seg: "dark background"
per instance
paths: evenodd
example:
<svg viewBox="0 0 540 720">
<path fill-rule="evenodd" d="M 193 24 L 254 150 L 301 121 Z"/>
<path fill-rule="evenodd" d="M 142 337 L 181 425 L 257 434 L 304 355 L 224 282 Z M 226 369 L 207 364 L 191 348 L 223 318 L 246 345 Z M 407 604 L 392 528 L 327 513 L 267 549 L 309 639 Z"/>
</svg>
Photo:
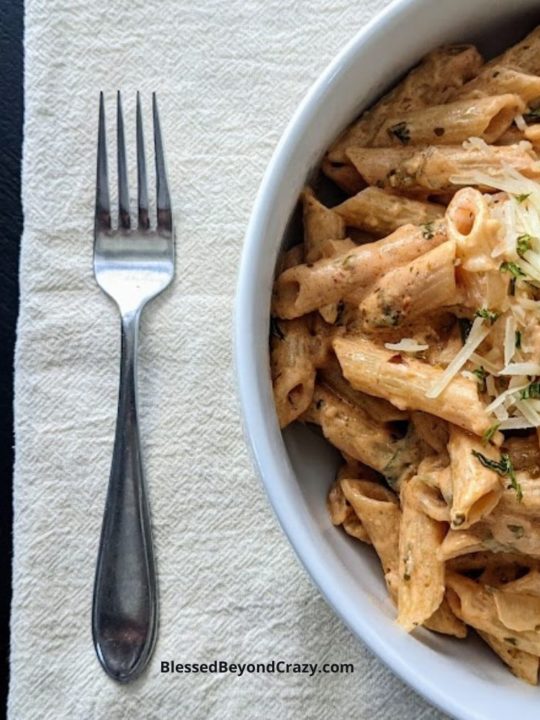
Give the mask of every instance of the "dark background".
<svg viewBox="0 0 540 720">
<path fill-rule="evenodd" d="M 13 417 L 13 357 L 18 301 L 18 259 L 20 239 L 22 228 L 22 215 L 20 199 L 20 185 L 23 101 L 23 0 L 0 0 L 0 718 L 7 699 L 9 640 L 9 615 L 11 595 L 12 521 Z"/>
</svg>

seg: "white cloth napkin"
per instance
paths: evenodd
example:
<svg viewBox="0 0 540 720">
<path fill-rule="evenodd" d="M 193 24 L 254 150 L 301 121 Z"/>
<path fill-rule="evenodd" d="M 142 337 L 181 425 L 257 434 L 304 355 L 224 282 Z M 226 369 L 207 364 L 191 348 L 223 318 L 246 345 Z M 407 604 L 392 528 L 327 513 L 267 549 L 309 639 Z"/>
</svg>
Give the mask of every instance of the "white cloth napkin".
<svg viewBox="0 0 540 720">
<path fill-rule="evenodd" d="M 423 720 L 443 717 L 389 673 L 335 616 L 310 581 L 279 528 L 248 459 L 240 425 L 232 372 L 231 329 L 234 287 L 244 231 L 259 182 L 273 150 L 294 109 L 325 65 L 386 0 L 306 0 L 288 3 L 281 0 L 155 0 L 28 0 L 26 11 L 26 114 L 23 179 L 25 223 L 21 263 L 21 302 L 16 363 L 15 552 L 9 713 L 11 720 L 112 720 L 353 717 L 368 720 Z M 141 420 L 159 574 L 161 621 L 158 645 L 147 673 L 129 687 L 119 686 L 106 677 L 97 662 L 91 640 L 90 613 L 95 562 L 111 456 L 118 384 L 119 326 L 115 308 L 97 288 L 92 276 L 92 235 L 98 90 L 105 91 L 108 113 L 110 166 L 114 168 L 114 92 L 122 88 L 129 146 L 134 146 L 134 92 L 141 90 L 146 112 L 147 145 L 150 150 L 149 93 L 157 90 L 177 224 L 177 277 L 173 288 L 149 307 L 143 326 L 139 376 Z M 161 662 L 267 662 L 281 659 L 290 662 L 353 662 L 354 675 L 248 674 L 161 674 Z"/>
</svg>

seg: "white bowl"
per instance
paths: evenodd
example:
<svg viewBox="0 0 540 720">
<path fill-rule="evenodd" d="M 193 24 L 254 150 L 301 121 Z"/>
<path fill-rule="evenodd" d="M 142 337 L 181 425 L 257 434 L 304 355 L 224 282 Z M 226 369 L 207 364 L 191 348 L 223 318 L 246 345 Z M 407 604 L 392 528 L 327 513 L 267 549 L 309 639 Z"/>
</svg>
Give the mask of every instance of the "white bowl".
<svg viewBox="0 0 540 720">
<path fill-rule="evenodd" d="M 241 263 L 236 304 L 235 331 L 235 360 L 245 431 L 257 467 L 275 511 L 294 549 L 325 597 L 353 632 L 375 652 L 394 672 L 442 710 L 464 720 L 509 720 L 537 720 L 540 716 L 540 691 L 515 679 L 492 652 L 473 640 L 457 641 L 423 631 L 408 636 L 394 623 L 394 610 L 388 598 L 378 563 L 372 552 L 333 527 L 326 513 L 325 497 L 336 466 L 336 455 L 327 443 L 305 427 L 292 427 L 282 434 L 279 429 L 272 399 L 268 347 L 270 297 L 275 263 L 302 186 L 336 134 L 422 56 L 425 52 L 446 42 L 476 42 L 487 55 L 498 52 L 540 22 L 539 0 L 398 0 L 355 36 L 310 90 L 283 135 L 262 182 L 248 228 Z"/>
</svg>

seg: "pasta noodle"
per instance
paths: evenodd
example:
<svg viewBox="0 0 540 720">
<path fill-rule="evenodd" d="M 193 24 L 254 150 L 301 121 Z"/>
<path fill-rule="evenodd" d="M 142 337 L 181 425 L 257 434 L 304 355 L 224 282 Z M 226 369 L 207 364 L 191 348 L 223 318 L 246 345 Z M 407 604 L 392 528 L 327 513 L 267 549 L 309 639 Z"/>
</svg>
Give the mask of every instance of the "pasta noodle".
<svg viewBox="0 0 540 720">
<path fill-rule="evenodd" d="M 387 237 L 373 243 L 356 247 L 348 253 L 329 259 L 323 259 L 311 265 L 305 264 L 290 268 L 281 274 L 276 281 L 274 289 L 273 310 L 278 317 L 287 318 L 295 318 L 331 303 L 343 300 L 359 300 L 382 274 L 388 264 L 403 264 L 412 260 L 440 244 L 446 239 L 446 228 L 440 223 L 427 232 L 419 226 L 404 225 Z"/>
<path fill-rule="evenodd" d="M 464 141 L 472 136 L 481 138 L 488 142 L 494 143 L 511 125 L 515 117 L 525 109 L 525 105 L 518 95 L 505 94 L 480 98 L 472 104 L 468 98 L 444 105 L 437 105 L 424 109 L 393 116 L 384 122 L 371 142 L 371 147 L 384 147 L 406 145 L 426 145 L 431 144 L 454 145 Z"/>
<path fill-rule="evenodd" d="M 427 312 L 457 303 L 458 299 L 454 265 L 456 253 L 455 243 L 449 240 L 412 261 L 406 266 L 399 266 L 387 272 L 374 286 L 359 306 L 365 327 L 372 328 L 402 325 Z"/>
<path fill-rule="evenodd" d="M 455 377 L 444 391 L 442 395 L 436 398 L 427 397 L 427 392 L 442 374 L 442 370 L 422 361 L 406 358 L 379 347 L 371 341 L 364 338 L 337 338 L 333 345 L 345 377 L 355 389 L 387 399 L 401 410 L 421 410 L 453 423 L 481 436 L 491 425 L 490 421 L 478 396 L 475 384 L 468 379 Z"/>
<path fill-rule="evenodd" d="M 540 97 L 540 78 L 536 75 L 522 72 L 516 69 L 502 65 L 495 65 L 487 67 L 474 78 L 464 84 L 454 97 L 454 100 L 474 99 L 509 93 L 518 95 L 526 106 Z"/>
<path fill-rule="evenodd" d="M 348 156 L 360 175 L 367 184 L 405 193 L 414 193 L 422 195 L 440 195 L 456 189 L 461 185 L 452 179 L 462 174 L 480 171 L 495 172 L 505 165 L 509 165 L 527 177 L 536 178 L 540 177 L 540 165 L 531 148 L 521 144 L 490 148 L 489 154 L 482 148 L 465 149 L 461 146 L 439 146 L 431 145 L 423 148 L 401 147 L 380 149 L 372 148 L 349 148 L 347 152 Z"/>
<path fill-rule="evenodd" d="M 395 195 L 375 187 L 368 187 L 334 208 L 334 212 L 342 217 L 347 226 L 369 231 L 378 237 L 388 235 L 403 226 L 408 224 L 422 225 L 436 221 L 444 216 L 445 207 L 434 203 L 422 202 Z"/>
<path fill-rule="evenodd" d="M 345 224 L 340 215 L 325 207 L 318 201 L 310 188 L 306 188 L 303 193 L 304 254 L 306 262 L 314 262 L 324 256 L 321 247 L 326 241 L 339 240 L 345 238 Z"/>
<path fill-rule="evenodd" d="M 345 460 L 329 487 L 327 505 L 331 523 L 354 539 L 371 546 L 379 558 L 388 592 L 396 607 L 398 623 L 409 632 L 419 626 L 461 639 L 472 627 L 515 676 L 531 684 L 538 684 L 540 647 L 540 158 L 540 28 L 487 64 L 470 44 L 436 49 L 336 139 L 322 161 L 321 172 L 302 193 L 303 237 L 278 260 L 272 298 L 271 369 L 277 414 L 281 428 L 295 421 L 314 424 Z"/>
<path fill-rule="evenodd" d="M 397 113 L 420 109 L 449 100 L 454 92 L 466 81 L 474 77 L 480 67 L 482 59 L 475 47 L 466 46 L 451 46 L 434 51 L 425 57 L 416 69 L 410 72 L 404 80 L 378 102 L 371 110 L 367 112 L 342 135 L 329 150 L 328 157 L 334 161 L 345 161 L 344 150 L 351 145 L 367 145 L 380 124 L 388 117 Z"/>
<path fill-rule="evenodd" d="M 399 545 L 398 622 L 408 631 L 421 624 L 436 612 L 443 600 L 445 590 L 444 577 L 445 573 L 444 564 L 439 558 L 437 551 L 444 537 L 444 525 L 423 513 L 414 502 L 414 496 L 417 491 L 418 479 L 414 478 L 403 485 L 401 493 L 402 517 L 400 526 Z"/>
</svg>

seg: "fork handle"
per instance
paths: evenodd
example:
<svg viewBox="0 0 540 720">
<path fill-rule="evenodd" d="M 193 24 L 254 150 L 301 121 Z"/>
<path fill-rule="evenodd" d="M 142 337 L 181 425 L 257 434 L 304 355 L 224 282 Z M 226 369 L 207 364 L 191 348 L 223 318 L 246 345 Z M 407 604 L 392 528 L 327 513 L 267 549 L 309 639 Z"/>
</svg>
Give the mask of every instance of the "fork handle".
<svg viewBox="0 0 540 720">
<path fill-rule="evenodd" d="M 136 383 L 136 364 L 140 311 L 122 315 L 122 336 L 120 382 L 116 430 L 112 462 L 97 563 L 94 589 L 92 619 L 93 640 L 98 657 L 105 671 L 115 680 L 125 682 L 134 678 L 144 669 L 153 651 L 157 628 L 157 593 L 149 510 L 142 464 L 137 412 Z"/>
</svg>

